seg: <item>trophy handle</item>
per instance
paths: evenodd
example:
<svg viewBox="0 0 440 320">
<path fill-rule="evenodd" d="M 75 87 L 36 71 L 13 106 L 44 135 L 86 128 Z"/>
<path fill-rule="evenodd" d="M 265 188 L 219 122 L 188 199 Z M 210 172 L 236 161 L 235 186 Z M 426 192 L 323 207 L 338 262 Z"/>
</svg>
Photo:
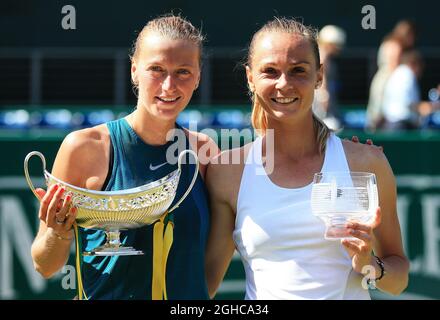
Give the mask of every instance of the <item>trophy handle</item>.
<svg viewBox="0 0 440 320">
<path fill-rule="evenodd" d="M 44 155 L 40 152 L 36 151 L 32 151 L 25 157 L 24 164 L 24 171 L 26 180 L 31 190 L 34 194 L 38 200 L 41 200 L 38 194 L 36 193 L 35 188 L 31 180 L 28 169 L 28 163 L 31 157 L 35 155 L 39 157 L 42 161 L 43 167 L 43 173 L 46 169 L 46 161 Z"/>
<path fill-rule="evenodd" d="M 191 183 L 190 183 L 189 187 L 183 195 L 176 203 L 172 208 L 167 211 L 171 212 L 176 209 L 187 196 L 192 189 L 195 183 L 199 170 L 199 163 L 197 154 L 192 150 L 186 150 L 182 151 L 179 155 L 178 162 L 178 169 L 181 173 L 181 165 L 183 156 L 187 153 L 189 153 L 194 157 L 196 162 L 196 166 Z"/>
</svg>

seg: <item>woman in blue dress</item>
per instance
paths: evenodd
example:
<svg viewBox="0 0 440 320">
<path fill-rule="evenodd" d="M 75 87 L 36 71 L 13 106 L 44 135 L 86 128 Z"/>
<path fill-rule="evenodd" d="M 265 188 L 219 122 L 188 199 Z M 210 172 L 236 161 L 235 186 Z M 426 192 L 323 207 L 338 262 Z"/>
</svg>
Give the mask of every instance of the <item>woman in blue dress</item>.
<svg viewBox="0 0 440 320">
<path fill-rule="evenodd" d="M 185 149 L 191 149 L 197 152 L 200 160 L 200 170 L 192 191 L 174 212 L 174 240 L 169 253 L 166 271 L 166 291 L 152 294 L 153 244 L 153 225 L 121 232 L 121 243 L 143 251 L 145 255 L 129 256 L 83 256 L 81 269 L 83 292 L 78 293 L 90 299 L 149 299 L 153 298 L 184 299 L 208 299 L 208 293 L 205 278 L 204 255 L 209 223 L 209 218 L 204 179 L 207 163 L 212 156 L 218 153 L 218 147 L 208 136 L 182 128 L 175 123 L 178 115 L 188 104 L 200 81 L 203 35 L 191 23 L 179 16 L 169 15 L 150 20 L 137 37 L 131 58 L 131 80 L 138 90 L 137 108 L 126 117 L 104 124 L 70 133 L 64 140 L 57 154 L 52 171 L 53 175 L 70 184 L 87 189 L 111 191 L 133 188 L 161 178 L 177 168 L 176 161 L 170 161 L 168 149 L 178 143 Z M 76 215 L 75 209 L 70 206 L 71 200 L 69 196 L 64 197 L 65 190 L 62 186 L 54 185 L 45 192 L 41 188 L 37 191 L 42 199 L 39 212 L 40 228 L 32 246 L 32 257 L 36 270 L 46 278 L 50 278 L 66 264 L 74 236 L 73 227 Z M 105 243 L 105 231 L 79 228 L 79 238 L 83 249 L 89 250 Z M 194 164 L 188 163 L 183 165 L 175 202 L 181 197 L 190 184 L 195 168 Z M 183 134 L 174 134 L 174 139 L 167 138 L 177 131 Z"/>
</svg>

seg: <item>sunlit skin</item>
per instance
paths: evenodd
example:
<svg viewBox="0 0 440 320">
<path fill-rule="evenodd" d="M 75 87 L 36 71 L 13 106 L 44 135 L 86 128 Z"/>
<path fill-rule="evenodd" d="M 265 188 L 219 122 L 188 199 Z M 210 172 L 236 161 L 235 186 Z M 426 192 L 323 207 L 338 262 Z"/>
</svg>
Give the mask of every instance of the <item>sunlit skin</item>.
<svg viewBox="0 0 440 320">
<path fill-rule="evenodd" d="M 151 31 L 143 36 L 132 61 L 131 70 L 132 81 L 138 88 L 138 98 L 136 110 L 125 117 L 130 126 L 143 141 L 150 145 L 164 145 L 167 141 L 167 134 L 174 128 L 178 115 L 188 104 L 200 80 L 200 49 L 198 44 L 190 40 L 174 40 Z M 51 173 L 58 178 L 73 185 L 93 190 L 101 190 L 109 171 L 110 151 L 110 134 L 106 124 L 71 132 L 64 140 L 59 150 Z M 76 212 L 71 210 L 67 216 L 71 199 L 62 200 L 64 190 L 55 186 L 45 191 L 41 189 L 36 190 L 42 199 L 39 213 L 40 227 L 32 246 L 32 257 L 35 269 L 45 278 L 50 278 L 60 270 L 67 262 L 73 237 L 72 225 L 75 220 Z M 204 134 L 183 129 L 192 147 L 196 151 L 200 160 L 199 174 L 204 179 L 207 164 L 212 156 L 218 154 L 218 148 L 214 141 Z M 56 224 L 56 219 L 67 222 L 60 224 Z"/>
<path fill-rule="evenodd" d="M 264 109 L 266 111 L 268 118 L 274 118 L 280 121 L 288 121 L 292 118 L 302 114 L 302 118 L 307 114 L 311 115 L 311 109 L 314 91 L 322 81 L 322 67 L 318 66 L 311 45 L 309 41 L 300 36 L 291 35 L 283 33 L 269 33 L 261 35 L 252 58 L 251 65 L 246 68 L 249 86 Z"/>
<path fill-rule="evenodd" d="M 314 92 L 323 82 L 323 69 L 315 57 L 313 47 L 308 40 L 299 35 L 275 31 L 260 34 L 255 41 L 250 63 L 246 68 L 249 87 L 256 101 L 264 110 L 266 120 L 265 127 L 273 133 L 273 150 L 269 151 L 262 146 L 262 158 L 268 155 L 274 159 L 273 171 L 266 174 L 273 184 L 283 188 L 296 189 L 310 184 L 314 173 L 319 172 L 323 166 L 324 156 L 320 151 L 316 136 L 315 122 L 312 110 Z M 350 171 L 369 172 L 375 173 L 378 180 L 378 188 L 380 204 L 373 222 L 369 224 L 354 223 L 346 226 L 353 238 L 349 240 L 345 239 L 341 243 L 350 256 L 353 270 L 360 275 L 365 265 L 374 267 L 375 275 L 380 275 L 381 270 L 372 255 L 372 251 L 383 260 L 387 275 L 376 284 L 383 291 L 397 295 L 407 287 L 409 263 L 404 254 L 401 239 L 396 207 L 396 188 L 394 176 L 386 158 L 379 148 L 346 141 L 341 141 Z M 238 195 L 240 191 L 245 163 L 244 159 L 239 165 L 212 165 L 208 167 L 206 183 L 210 195 L 211 227 L 207 245 L 206 262 L 207 281 L 210 297 L 214 296 L 226 272 L 236 247 L 233 237 L 238 209 Z M 240 148 L 224 151 L 217 157 L 246 159 L 252 147 L 251 143 Z"/>
<path fill-rule="evenodd" d="M 196 43 L 185 40 L 172 40 L 155 33 L 150 33 L 143 38 L 140 51 L 136 57 L 134 57 L 131 69 L 131 74 L 134 83 L 138 84 L 138 109 L 142 108 L 155 118 L 174 122 L 178 115 L 186 106 L 189 102 L 194 91 L 198 86 L 200 78 L 200 67 L 199 63 L 200 55 L 200 51 Z"/>
</svg>

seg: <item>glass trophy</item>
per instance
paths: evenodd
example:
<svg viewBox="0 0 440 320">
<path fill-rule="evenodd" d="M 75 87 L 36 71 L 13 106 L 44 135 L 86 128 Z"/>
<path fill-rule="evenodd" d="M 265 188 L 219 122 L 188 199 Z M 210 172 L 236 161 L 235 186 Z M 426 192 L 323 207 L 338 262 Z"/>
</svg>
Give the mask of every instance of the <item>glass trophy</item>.
<svg viewBox="0 0 440 320">
<path fill-rule="evenodd" d="M 345 226 L 347 222 L 354 221 L 364 223 L 369 223 L 373 221 L 378 204 L 378 194 L 375 174 L 362 172 L 323 172 L 325 173 L 315 173 L 312 185 L 311 200 L 312 214 L 318 217 L 325 223 L 326 228 L 324 237 L 329 240 L 335 240 L 343 238 L 351 238 Z"/>
</svg>

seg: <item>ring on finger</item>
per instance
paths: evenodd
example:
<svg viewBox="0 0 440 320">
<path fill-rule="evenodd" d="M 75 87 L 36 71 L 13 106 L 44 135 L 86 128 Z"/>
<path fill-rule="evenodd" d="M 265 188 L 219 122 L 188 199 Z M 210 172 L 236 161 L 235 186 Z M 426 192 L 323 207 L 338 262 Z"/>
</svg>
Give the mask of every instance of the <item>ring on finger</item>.
<svg viewBox="0 0 440 320">
<path fill-rule="evenodd" d="M 63 219 L 62 221 L 58 219 L 58 218 L 57 216 L 55 220 L 56 222 L 56 223 L 60 225 L 64 224 L 66 219 Z"/>
</svg>

